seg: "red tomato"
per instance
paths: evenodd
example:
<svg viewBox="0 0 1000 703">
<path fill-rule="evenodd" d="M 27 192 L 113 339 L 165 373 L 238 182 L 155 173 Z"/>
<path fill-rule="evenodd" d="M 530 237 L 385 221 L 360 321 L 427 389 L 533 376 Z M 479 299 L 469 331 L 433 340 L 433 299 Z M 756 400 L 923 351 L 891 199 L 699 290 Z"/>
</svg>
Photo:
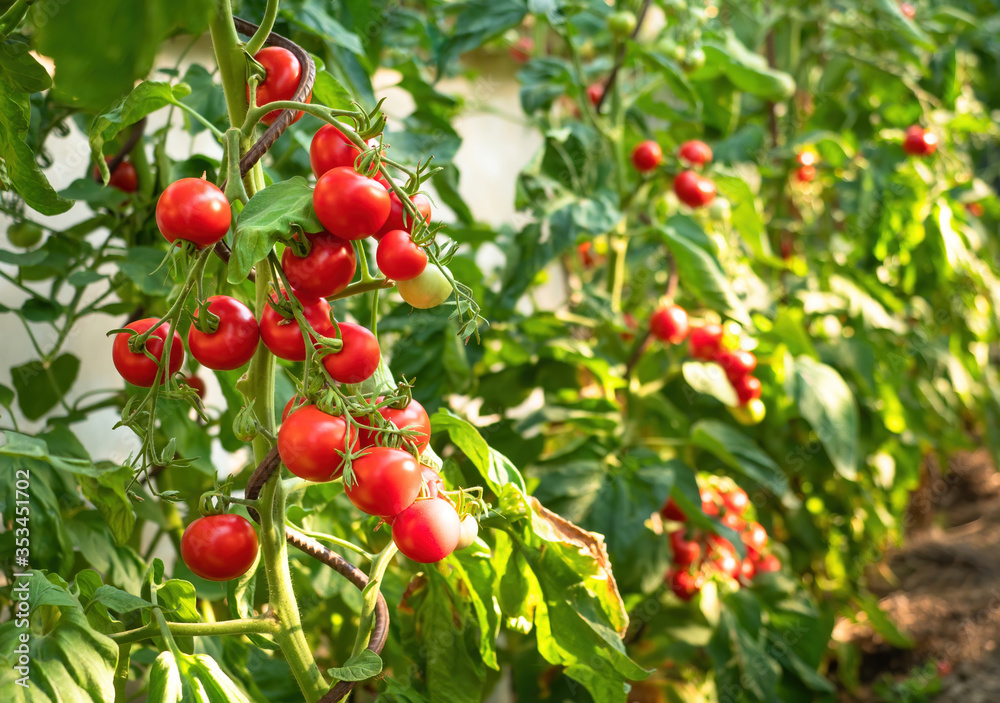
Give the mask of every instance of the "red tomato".
<svg viewBox="0 0 1000 703">
<path fill-rule="evenodd" d="M 707 360 L 711 360 L 719 349 L 724 332 L 722 326 L 717 324 L 709 324 L 702 327 L 696 327 L 691 330 L 689 341 L 690 355 L 696 359 Z"/>
<path fill-rule="evenodd" d="M 386 222 L 391 208 L 389 193 L 377 181 L 358 174 L 352 168 L 338 167 L 327 172 L 318 180 L 313 196 L 313 204 L 318 219 L 329 232 L 344 239 L 355 240 L 370 236 L 379 231 Z"/>
<path fill-rule="evenodd" d="M 672 592 L 679 598 L 684 601 L 689 601 L 701 590 L 702 584 L 702 579 L 697 575 L 693 575 L 684 569 L 680 571 L 671 571 L 668 575 L 668 579 Z"/>
<path fill-rule="evenodd" d="M 687 337 L 689 329 L 688 317 L 686 311 L 679 306 L 674 305 L 667 307 L 659 308 L 653 312 L 650 318 L 650 331 L 657 339 L 674 344 L 679 344 Z"/>
<path fill-rule="evenodd" d="M 970 214 L 976 217 L 982 217 L 985 211 L 982 204 L 978 202 L 972 202 L 966 204 L 966 208 Z"/>
<path fill-rule="evenodd" d="M 421 563 L 433 563 L 445 558 L 455 550 L 459 543 L 462 531 L 460 519 L 454 507 L 449 501 L 439 498 L 434 498 L 417 501 L 396 516 L 392 529 L 393 541 L 404 555 L 414 561 Z"/>
<path fill-rule="evenodd" d="M 395 230 L 385 234 L 379 241 L 376 258 L 379 270 L 389 279 L 400 281 L 412 280 L 421 274 L 427 266 L 428 258 L 424 250 L 412 242 L 409 234 L 402 230 Z"/>
<path fill-rule="evenodd" d="M 904 151 L 910 155 L 920 156 L 931 155 L 936 151 L 938 144 L 938 139 L 936 135 L 930 132 L 926 131 L 918 125 L 914 125 L 907 129 L 903 145 Z"/>
<path fill-rule="evenodd" d="M 590 103 L 595 107 L 600 103 L 604 92 L 604 88 L 602 83 L 598 82 L 588 86 L 586 90 L 587 97 Z"/>
<path fill-rule="evenodd" d="M 731 491 L 722 495 L 722 499 L 723 503 L 727 509 L 738 515 L 743 515 L 746 511 L 749 505 L 749 499 L 747 494 L 742 488 L 736 487 Z"/>
<path fill-rule="evenodd" d="M 357 157 L 361 152 L 348 138 L 343 132 L 332 125 L 326 124 L 318 130 L 311 141 L 310 150 L 310 163 L 314 174 L 318 178 L 333 168 L 346 167 L 353 169 Z"/>
<path fill-rule="evenodd" d="M 204 399 L 206 388 L 204 381 L 198 376 L 193 374 L 185 377 L 183 383 L 191 387 L 196 393 L 200 399 Z"/>
<path fill-rule="evenodd" d="M 768 542 L 768 536 L 764 527 L 757 522 L 750 522 L 741 536 L 742 541 L 749 547 L 761 553 Z"/>
<path fill-rule="evenodd" d="M 716 191 L 714 183 L 709 179 L 699 175 L 692 171 L 683 171 L 674 180 L 674 190 L 680 200 L 691 208 L 698 208 L 707 205 L 714 199 Z"/>
<path fill-rule="evenodd" d="M 756 358 L 753 353 L 745 350 L 737 350 L 733 351 L 726 349 L 722 349 L 715 354 L 713 358 L 724 370 L 729 380 L 734 383 L 743 377 L 751 373 L 756 367 Z"/>
<path fill-rule="evenodd" d="M 805 150 L 797 154 L 796 159 L 800 166 L 814 166 L 816 162 L 817 157 L 815 152 L 809 150 Z"/>
<path fill-rule="evenodd" d="M 348 436 L 350 431 L 352 450 L 357 448 L 357 438 L 344 417 L 329 415 L 313 405 L 308 405 L 295 410 L 288 415 L 279 428 L 277 442 L 280 458 L 290 472 L 303 479 L 315 482 L 324 482 L 334 480 L 342 474 L 344 466 L 343 452 L 347 452 Z"/>
<path fill-rule="evenodd" d="M 638 144 L 632 152 L 631 157 L 634 166 L 638 171 L 643 173 L 653 171 L 662 163 L 663 159 L 662 149 L 657 142 L 651 140 L 647 140 Z"/>
<path fill-rule="evenodd" d="M 755 567 L 756 574 L 775 572 L 780 571 L 781 567 L 780 561 L 774 554 L 769 554 L 762 557 L 756 562 Z"/>
<path fill-rule="evenodd" d="M 271 353 L 280 358 L 293 361 L 303 361 L 307 355 L 301 329 L 295 319 L 287 319 L 268 304 L 260 318 L 260 334 L 262 340 Z M 304 316 L 317 332 L 325 336 L 332 336 L 334 332 L 333 324 L 330 319 L 330 306 L 324 298 L 312 299 L 299 296 L 299 300 L 303 307 Z"/>
<path fill-rule="evenodd" d="M 195 359 L 204 366 L 218 370 L 230 370 L 238 368 L 250 361 L 257 348 L 260 337 L 260 330 L 256 319 L 250 309 L 241 302 L 229 296 L 219 295 L 207 298 L 208 310 L 219 318 L 218 329 L 213 333 L 202 332 L 192 325 L 188 335 L 188 346 Z M 198 308 L 193 316 L 198 319 Z"/>
<path fill-rule="evenodd" d="M 719 515 L 719 510 L 718 506 L 719 496 L 717 492 L 712 489 L 705 488 L 700 491 L 700 496 L 702 503 L 702 510 L 706 515 L 715 516 Z"/>
<path fill-rule="evenodd" d="M 741 531 L 746 525 L 746 521 L 734 512 L 726 512 L 721 519 L 721 523 L 725 526 L 737 532 Z"/>
<path fill-rule="evenodd" d="M 670 542 L 673 555 L 673 562 L 676 566 L 683 567 L 689 566 L 697 561 L 701 554 L 701 548 L 697 541 L 685 539 L 684 530 L 678 530 L 670 533 Z"/>
<path fill-rule="evenodd" d="M 726 550 L 722 550 L 718 556 L 712 562 L 716 569 L 722 573 L 735 579 L 738 579 L 742 568 L 742 564 L 740 560 L 736 558 L 735 554 Z"/>
<path fill-rule="evenodd" d="M 679 157 L 692 164 L 697 165 L 703 165 L 709 163 L 713 160 L 713 154 L 711 149 L 705 142 L 698 140 L 689 140 L 680 145 L 678 152 Z"/>
<path fill-rule="evenodd" d="M 755 562 L 749 558 L 745 558 L 741 564 L 740 577 L 742 582 L 748 582 L 752 580 L 756 572 Z"/>
<path fill-rule="evenodd" d="M 355 250 L 351 243 L 326 231 L 314 234 L 309 233 L 305 235 L 311 246 L 310 252 L 304 257 L 296 256 L 291 246 L 287 247 L 282 256 L 282 268 L 293 289 L 308 297 L 323 298 L 333 295 L 343 290 L 354 278 L 357 263 Z"/>
<path fill-rule="evenodd" d="M 510 58 L 516 63 L 523 64 L 527 62 L 534 51 L 535 44 L 533 39 L 529 37 L 520 37 L 508 50 Z"/>
<path fill-rule="evenodd" d="M 284 422 L 291 413 L 310 404 L 307 399 L 297 395 L 294 395 L 286 404 L 283 410 L 282 417 L 282 422 Z"/>
<path fill-rule="evenodd" d="M 378 342 L 374 334 L 363 326 L 348 322 L 340 322 L 339 326 L 343 347 L 339 352 L 323 356 L 322 362 L 327 371 L 336 382 L 352 384 L 367 380 L 377 369 L 380 359 L 380 350 Z"/>
<path fill-rule="evenodd" d="M 122 160 L 119 164 L 110 174 L 108 185 L 126 193 L 133 193 L 137 190 L 138 186 L 137 172 L 133 164 L 126 160 Z M 96 165 L 93 170 L 93 179 L 99 182 L 102 182 L 99 168 Z M 110 156 L 106 156 L 104 161 L 109 162 L 113 159 Z"/>
<path fill-rule="evenodd" d="M 687 516 L 674 500 L 673 498 L 669 498 L 661 509 L 661 515 L 666 519 L 681 522 L 687 521 Z"/>
<path fill-rule="evenodd" d="M 796 176 L 797 181 L 803 183 L 812 182 L 815 178 L 817 172 L 814 166 L 808 165 L 810 166 L 803 166 L 797 169 Z"/>
<path fill-rule="evenodd" d="M 401 199 L 392 191 L 389 196 L 390 200 L 390 211 L 384 225 L 373 235 L 376 239 L 380 239 L 390 231 L 402 230 L 408 233 L 412 232 L 413 218 L 404 210 Z M 431 201 L 424 195 L 418 192 L 410 198 L 419 213 L 427 223 L 431 221 Z"/>
<path fill-rule="evenodd" d="M 159 365 L 144 354 L 133 352 L 129 346 L 130 333 L 122 332 L 115 336 L 112 349 L 113 362 L 120 375 L 128 382 L 136 386 L 150 387 L 156 382 L 159 371 Z M 145 348 L 158 360 L 162 359 L 165 343 L 170 327 L 169 322 L 165 322 L 156 328 L 146 341 Z M 169 375 L 178 372 L 184 359 L 183 341 L 175 330 L 169 352 Z M 146 318 L 131 323 L 125 327 L 140 334 L 145 332 L 158 322 L 158 318 Z M 162 377 L 160 383 L 164 383 L 167 377 Z"/>
<path fill-rule="evenodd" d="M 420 403 L 412 398 L 405 408 L 384 407 L 379 409 L 378 413 L 398 429 L 408 429 L 417 433 L 405 441 L 415 446 L 418 454 L 422 454 L 428 445 L 431 431 L 431 424 L 428 414 Z M 361 430 L 360 439 L 362 446 L 375 446 L 378 432 L 374 430 Z M 380 396 L 376 402 L 380 402 L 384 399 Z"/>
<path fill-rule="evenodd" d="M 916 17 L 916 9 L 911 3 L 907 2 L 903 2 L 899 4 L 899 8 L 901 12 L 907 19 L 912 20 Z"/>
<path fill-rule="evenodd" d="M 409 452 L 399 449 L 384 447 L 372 447 L 362 456 L 352 462 L 353 483 L 345 488 L 348 497 L 358 509 L 370 515 L 389 517 L 396 516 L 410 506 L 418 497 L 421 487 L 421 470 L 419 464 Z"/>
<path fill-rule="evenodd" d="M 748 375 L 740 378 L 733 382 L 733 387 L 738 397 L 740 405 L 746 405 L 752 400 L 760 398 L 762 389 L 760 380 L 753 376 Z"/>
<path fill-rule="evenodd" d="M 256 531 L 247 519 L 237 514 L 221 514 L 201 517 L 193 521 L 185 530 L 181 538 L 180 551 L 182 559 L 191 571 L 201 578 L 213 581 L 226 581 L 240 577 L 250 569 L 256 558 L 258 550 L 258 539 Z"/>
<path fill-rule="evenodd" d="M 301 80 L 301 66 L 293 53 L 283 47 L 269 46 L 262 49 L 254 56 L 255 60 L 263 66 L 267 75 L 258 85 L 256 91 L 256 104 L 261 106 L 271 102 L 292 100 Z M 281 111 L 275 110 L 266 114 L 261 120 L 266 126 L 272 124 L 278 117 Z M 300 110 L 291 122 L 296 122 L 304 115 Z M 249 85 L 245 91 L 249 101 Z M 310 102 L 308 96 L 305 102 Z"/>
<path fill-rule="evenodd" d="M 225 237 L 230 227 L 232 216 L 230 206 L 223 192 L 213 184 L 200 178 L 184 178 L 169 184 L 158 199 L 155 210 L 155 217 L 158 228 L 167 241 L 172 243 L 179 239 L 192 242 L 200 249 L 214 244 Z"/>
</svg>

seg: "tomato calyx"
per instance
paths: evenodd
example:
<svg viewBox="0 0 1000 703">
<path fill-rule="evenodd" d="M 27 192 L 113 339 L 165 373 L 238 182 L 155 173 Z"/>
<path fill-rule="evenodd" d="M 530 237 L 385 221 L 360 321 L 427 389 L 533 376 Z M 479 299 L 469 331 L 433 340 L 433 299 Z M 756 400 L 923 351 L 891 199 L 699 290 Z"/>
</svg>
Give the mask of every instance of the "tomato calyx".
<svg viewBox="0 0 1000 703">
<path fill-rule="evenodd" d="M 196 329 L 206 334 L 213 334 L 218 331 L 221 320 L 221 318 L 210 310 L 210 302 L 207 298 L 202 300 L 198 301 L 196 314 L 192 323 Z"/>
</svg>

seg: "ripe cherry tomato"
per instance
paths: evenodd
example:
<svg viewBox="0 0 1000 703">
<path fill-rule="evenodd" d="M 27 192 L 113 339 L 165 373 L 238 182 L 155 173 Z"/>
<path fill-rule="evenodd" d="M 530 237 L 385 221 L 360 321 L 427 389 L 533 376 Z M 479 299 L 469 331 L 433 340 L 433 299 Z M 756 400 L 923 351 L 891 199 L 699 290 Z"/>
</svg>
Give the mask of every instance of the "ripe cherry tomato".
<svg viewBox="0 0 1000 703">
<path fill-rule="evenodd" d="M 719 349 L 724 332 L 722 326 L 717 324 L 709 324 L 702 327 L 696 327 L 691 330 L 689 340 L 690 355 L 696 359 L 707 360 L 711 360 Z"/>
<path fill-rule="evenodd" d="M 733 387 L 737 394 L 740 405 L 746 405 L 754 399 L 759 399 L 761 395 L 762 389 L 760 380 L 753 376 L 748 375 L 740 378 L 733 382 Z"/>
<path fill-rule="evenodd" d="M 354 277 L 357 263 L 355 250 L 351 243 L 327 232 L 309 233 L 305 235 L 311 246 L 309 253 L 303 257 L 296 256 L 291 246 L 287 247 L 282 256 L 282 268 L 293 289 L 308 297 L 323 298 L 336 294 L 346 288 Z"/>
<path fill-rule="evenodd" d="M 906 132 L 903 147 L 904 151 L 909 155 L 922 156 L 931 155 L 936 151 L 938 144 L 938 139 L 936 135 L 930 132 L 926 131 L 918 125 L 912 125 Z"/>
<path fill-rule="evenodd" d="M 590 85 L 587 87 L 586 92 L 587 97 L 590 103 L 595 107 L 600 103 L 604 92 L 604 88 L 602 83 L 598 82 Z"/>
<path fill-rule="evenodd" d="M 510 58 L 516 63 L 523 64 L 527 62 L 534 51 L 535 44 L 532 38 L 528 37 L 520 37 L 508 50 Z"/>
<path fill-rule="evenodd" d="M 687 312 L 679 306 L 673 305 L 668 307 L 659 308 L 653 312 L 650 318 L 650 331 L 657 339 L 674 344 L 679 344 L 688 336 L 689 328 Z"/>
<path fill-rule="evenodd" d="M 308 405 L 292 411 L 282 423 L 278 432 L 278 451 L 283 463 L 296 476 L 314 482 L 326 482 L 338 478 L 343 472 L 344 460 L 340 452 L 347 452 L 348 434 L 350 430 L 352 451 L 357 448 L 357 437 L 344 418 L 330 415 L 313 405 Z"/>
<path fill-rule="evenodd" d="M 195 392 L 199 398 L 203 400 L 205 396 L 206 388 L 204 381 L 198 376 L 193 374 L 187 376 L 183 379 L 183 383 L 191 387 Z"/>
<path fill-rule="evenodd" d="M 798 182 L 805 183 L 812 182 L 816 176 L 816 168 L 810 165 L 808 166 L 803 166 L 797 169 L 796 174 L 796 178 Z"/>
<path fill-rule="evenodd" d="M 404 210 L 401 200 L 393 191 L 390 195 L 390 211 L 385 223 L 378 232 L 373 235 L 379 241 L 386 233 L 397 230 L 402 230 L 408 233 L 412 232 L 413 218 Z M 426 222 L 430 222 L 431 216 L 431 201 L 424 195 L 418 192 L 410 198 L 417 210 Z"/>
<path fill-rule="evenodd" d="M 722 495 L 722 500 L 727 510 L 729 510 L 738 515 L 743 515 L 749 507 L 749 499 L 747 493 L 741 487 L 736 487 L 731 491 Z"/>
<path fill-rule="evenodd" d="M 747 583 L 751 581 L 755 575 L 756 571 L 756 568 L 753 560 L 749 557 L 744 559 L 741 564 L 740 579 L 742 582 Z"/>
<path fill-rule="evenodd" d="M 283 410 L 282 417 L 282 422 L 284 422 L 291 413 L 303 407 L 310 405 L 308 400 L 295 394 L 286 404 Z"/>
<path fill-rule="evenodd" d="M 413 243 L 408 233 L 402 230 L 394 230 L 384 235 L 379 242 L 376 257 L 378 268 L 389 279 L 399 281 L 412 280 L 421 274 L 427 266 L 428 257 L 422 248 Z"/>
<path fill-rule="evenodd" d="M 690 600 L 701 590 L 702 584 L 702 580 L 699 576 L 693 575 L 685 570 L 680 570 L 676 571 L 671 571 L 668 575 L 668 579 L 671 589 L 676 596 L 685 602 Z"/>
<path fill-rule="evenodd" d="M 722 517 L 721 522 L 723 525 L 737 532 L 743 530 L 747 522 L 734 512 L 727 512 Z"/>
<path fill-rule="evenodd" d="M 669 534 L 671 547 L 673 555 L 673 563 L 677 566 L 682 567 L 686 567 L 696 562 L 699 558 L 701 554 L 701 549 L 699 543 L 693 540 L 686 540 L 684 530 L 677 530 Z"/>
<path fill-rule="evenodd" d="M 712 358 L 722 367 L 730 381 L 735 383 L 739 379 L 751 373 L 756 367 L 757 362 L 755 355 L 751 352 L 744 350 L 737 350 L 733 351 L 726 349 L 721 349 Z"/>
<path fill-rule="evenodd" d="M 700 490 L 700 496 L 702 503 L 702 510 L 706 515 L 715 516 L 719 515 L 719 510 L 718 503 L 720 499 L 719 495 L 714 489 L 706 488 Z"/>
<path fill-rule="evenodd" d="M 119 164 L 110 174 L 108 185 L 126 193 L 132 193 L 136 191 L 138 187 L 137 173 L 133 164 L 126 160 L 122 160 Z M 102 183 L 102 180 L 99 168 L 95 166 L 92 173 L 94 180 Z M 113 159 L 110 156 L 106 156 L 104 161 L 109 162 Z"/>
<path fill-rule="evenodd" d="M 356 173 L 352 168 L 337 167 L 324 174 L 317 183 L 313 196 L 313 204 L 318 219 L 329 232 L 344 239 L 355 240 L 362 239 L 378 232 L 386 222 L 391 208 L 389 194 L 379 182 Z"/>
<path fill-rule="evenodd" d="M 287 319 L 269 305 L 265 308 L 260 320 L 260 331 L 261 339 L 272 354 L 280 358 L 292 361 L 303 361 L 307 355 L 301 329 L 295 319 Z M 297 296 L 303 307 L 304 317 L 318 333 L 324 336 L 333 336 L 334 329 L 330 317 L 330 307 L 326 300 Z"/>
<path fill-rule="evenodd" d="M 397 282 L 397 290 L 405 302 L 418 309 L 427 309 L 435 307 L 448 300 L 452 292 L 452 284 L 437 265 L 428 265 L 422 273 L 413 279 Z"/>
<path fill-rule="evenodd" d="M 692 171 L 684 171 L 675 178 L 673 186 L 675 192 L 680 200 L 691 208 L 698 208 L 707 205 L 714 199 L 716 191 L 714 183 L 709 179 L 699 175 Z"/>
<path fill-rule="evenodd" d="M 415 446 L 418 454 L 422 454 L 428 444 L 431 431 L 431 424 L 428 414 L 420 403 L 412 398 L 405 408 L 383 407 L 378 410 L 379 414 L 398 429 L 407 429 L 417 433 L 404 441 Z M 361 430 L 360 441 L 362 446 L 375 446 L 376 442 L 377 430 Z M 380 402 L 384 399 L 380 396 L 376 402 Z"/>
<path fill-rule="evenodd" d="M 191 326 L 188 336 L 188 346 L 195 359 L 205 367 L 218 370 L 231 370 L 241 367 L 251 359 L 257 348 L 260 337 L 259 327 L 256 319 L 250 309 L 241 302 L 229 296 L 218 295 L 207 298 L 208 310 L 219 318 L 217 330 L 211 334 L 198 330 L 195 324 Z M 193 316 L 198 319 L 198 308 Z"/>
<path fill-rule="evenodd" d="M 314 175 L 318 178 L 333 168 L 346 167 L 353 169 L 357 157 L 361 152 L 348 138 L 343 132 L 332 125 L 326 124 L 318 130 L 311 141 L 310 150 L 310 162 Z"/>
<path fill-rule="evenodd" d="M 742 562 L 736 557 L 734 553 L 728 550 L 719 550 L 718 556 L 712 562 L 716 569 L 722 573 L 734 579 L 738 579 L 742 568 Z"/>
<path fill-rule="evenodd" d="M 200 178 L 184 178 L 170 184 L 159 197 L 155 211 L 156 223 L 162 235 L 172 243 L 179 239 L 192 242 L 199 248 L 210 246 L 224 238 L 230 227 L 232 216 L 230 206 L 223 192 L 213 184 Z"/>
<path fill-rule="evenodd" d="M 392 528 L 393 541 L 405 556 L 419 563 L 433 563 L 445 558 L 457 548 L 461 538 L 462 528 L 459 517 L 453 505 L 447 500 L 440 498 L 418 500 L 395 517 Z"/>
<path fill-rule="evenodd" d="M 985 211 L 983 205 L 978 202 L 971 202 L 966 204 L 966 208 L 969 213 L 976 217 L 982 217 Z"/>
<path fill-rule="evenodd" d="M 339 352 L 323 356 L 322 363 L 332 378 L 341 383 L 359 383 L 370 378 L 377 368 L 380 360 L 380 350 L 378 342 L 374 334 L 363 326 L 348 322 L 340 322 L 339 326 L 343 347 Z"/>
<path fill-rule="evenodd" d="M 211 581 L 227 581 L 240 577 L 250 569 L 256 558 L 258 550 L 258 538 L 255 530 L 247 519 L 238 514 L 220 514 L 201 517 L 193 521 L 183 532 L 180 547 L 181 557 L 190 570 L 198 576 Z"/>
<path fill-rule="evenodd" d="M 647 140 L 638 144 L 632 152 L 631 157 L 634 166 L 638 171 L 643 173 L 653 171 L 662 163 L 663 159 L 662 149 L 657 142 L 651 140 Z"/>
<path fill-rule="evenodd" d="M 666 519 L 681 522 L 687 521 L 687 516 L 674 500 L 673 498 L 669 498 L 661 509 L 661 515 Z"/>
<path fill-rule="evenodd" d="M 678 153 L 679 157 L 691 164 L 696 165 L 704 165 L 713 161 L 713 153 L 711 149 L 705 142 L 698 140 L 690 140 L 683 143 L 679 148 Z"/>
<path fill-rule="evenodd" d="M 764 573 L 768 573 L 780 571 L 781 567 L 780 560 L 773 554 L 768 554 L 758 559 L 755 565 L 756 574 Z"/>
<path fill-rule="evenodd" d="M 460 525 L 460 538 L 455 550 L 464 549 L 472 545 L 475 541 L 478 535 L 479 528 L 479 524 L 475 517 L 470 514 L 462 518 Z"/>
<path fill-rule="evenodd" d="M 255 60 L 263 66 L 267 75 L 258 85 L 256 91 L 256 104 L 261 106 L 271 102 L 292 100 L 301 80 L 301 65 L 293 53 L 282 47 L 270 46 L 262 49 L 254 56 Z M 280 114 L 281 110 L 275 110 L 266 114 L 261 120 L 266 126 L 272 124 Z M 298 111 L 292 122 L 296 122 L 303 116 L 303 112 Z M 249 101 L 249 85 L 246 90 Z M 305 102 L 309 102 L 311 98 L 307 97 Z"/>
<path fill-rule="evenodd" d="M 899 8 L 901 12 L 907 19 L 912 20 L 916 17 L 916 8 L 911 3 L 907 2 L 903 2 L 899 4 Z"/>
<path fill-rule="evenodd" d="M 741 538 L 745 545 L 761 553 L 768 543 L 768 536 L 764 527 L 757 522 L 750 522 L 746 527 L 745 531 L 741 534 Z"/>
<path fill-rule="evenodd" d="M 351 462 L 354 480 L 350 486 L 345 485 L 345 490 L 352 503 L 360 510 L 370 515 L 389 517 L 397 515 L 414 503 L 421 489 L 421 468 L 416 460 L 408 451 L 385 447 L 373 447 L 366 450 L 365 454 Z"/>
<path fill-rule="evenodd" d="M 814 166 L 817 159 L 816 153 L 810 150 L 805 150 L 798 153 L 796 159 L 800 166 Z"/>
<path fill-rule="evenodd" d="M 159 371 L 158 364 L 144 354 L 133 352 L 129 346 L 129 340 L 132 335 L 122 332 L 115 336 L 112 349 L 113 362 L 120 375 L 128 382 L 136 386 L 149 387 L 156 382 Z M 161 360 L 170 326 L 169 322 L 165 322 L 156 328 L 146 340 L 145 347 L 157 360 Z M 174 331 L 169 354 L 169 375 L 178 372 L 184 359 L 183 343 L 179 334 Z M 158 322 L 158 318 L 145 318 L 129 324 L 126 328 L 141 334 L 145 332 Z M 161 377 L 160 383 L 164 383 L 167 377 Z"/>
</svg>

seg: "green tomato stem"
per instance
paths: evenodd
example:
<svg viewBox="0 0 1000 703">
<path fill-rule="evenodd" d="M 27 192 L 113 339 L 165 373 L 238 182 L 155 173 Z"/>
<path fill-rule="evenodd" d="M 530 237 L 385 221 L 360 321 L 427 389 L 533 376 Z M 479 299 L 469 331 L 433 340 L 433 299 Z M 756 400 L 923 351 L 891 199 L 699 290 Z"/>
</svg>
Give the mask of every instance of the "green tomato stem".
<svg viewBox="0 0 1000 703">
<path fill-rule="evenodd" d="M 381 581 L 390 562 L 398 550 L 394 542 L 390 541 L 380 553 L 372 564 L 369 573 L 369 581 L 363 592 L 363 604 L 357 636 L 352 652 L 352 657 L 359 655 L 368 645 L 374 621 L 374 612 L 380 592 Z"/>
<path fill-rule="evenodd" d="M 258 28 L 252 37 L 246 44 L 245 50 L 249 55 L 253 56 L 261 50 L 273 28 L 279 8 L 279 0 L 268 0 L 264 16 Z"/>
<path fill-rule="evenodd" d="M 274 618 L 266 616 L 231 620 L 208 623 L 164 622 L 164 626 L 170 635 L 183 637 L 196 636 L 211 636 L 255 633 L 272 635 L 278 632 L 281 626 Z M 108 636 L 119 645 L 123 646 L 161 635 L 162 628 L 158 621 L 162 616 L 157 608 L 155 612 L 160 618 L 141 627 Z"/>
</svg>

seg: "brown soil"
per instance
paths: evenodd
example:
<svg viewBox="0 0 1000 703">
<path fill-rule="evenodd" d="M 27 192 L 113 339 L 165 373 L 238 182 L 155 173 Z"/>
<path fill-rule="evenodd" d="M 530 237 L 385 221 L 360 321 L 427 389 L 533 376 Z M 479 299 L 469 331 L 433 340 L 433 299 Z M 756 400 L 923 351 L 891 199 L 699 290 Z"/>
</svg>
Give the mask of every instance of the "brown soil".
<svg viewBox="0 0 1000 703">
<path fill-rule="evenodd" d="M 930 662 L 942 674 L 941 691 L 932 699 L 938 703 L 1000 703 L 1000 502 L 1000 476 L 985 451 L 955 456 L 945 472 L 929 462 L 921 489 L 914 496 L 908 516 L 909 531 L 903 547 L 888 556 L 886 562 L 872 573 L 873 589 L 893 622 L 915 642 L 914 650 L 900 650 L 881 639 L 865 624 L 839 623 L 835 639 L 858 643 L 863 653 L 861 671 L 862 691 L 842 696 L 843 701 L 885 701 L 872 693 L 871 682 L 887 672 L 899 681 L 921 675 L 915 673 Z"/>
</svg>

